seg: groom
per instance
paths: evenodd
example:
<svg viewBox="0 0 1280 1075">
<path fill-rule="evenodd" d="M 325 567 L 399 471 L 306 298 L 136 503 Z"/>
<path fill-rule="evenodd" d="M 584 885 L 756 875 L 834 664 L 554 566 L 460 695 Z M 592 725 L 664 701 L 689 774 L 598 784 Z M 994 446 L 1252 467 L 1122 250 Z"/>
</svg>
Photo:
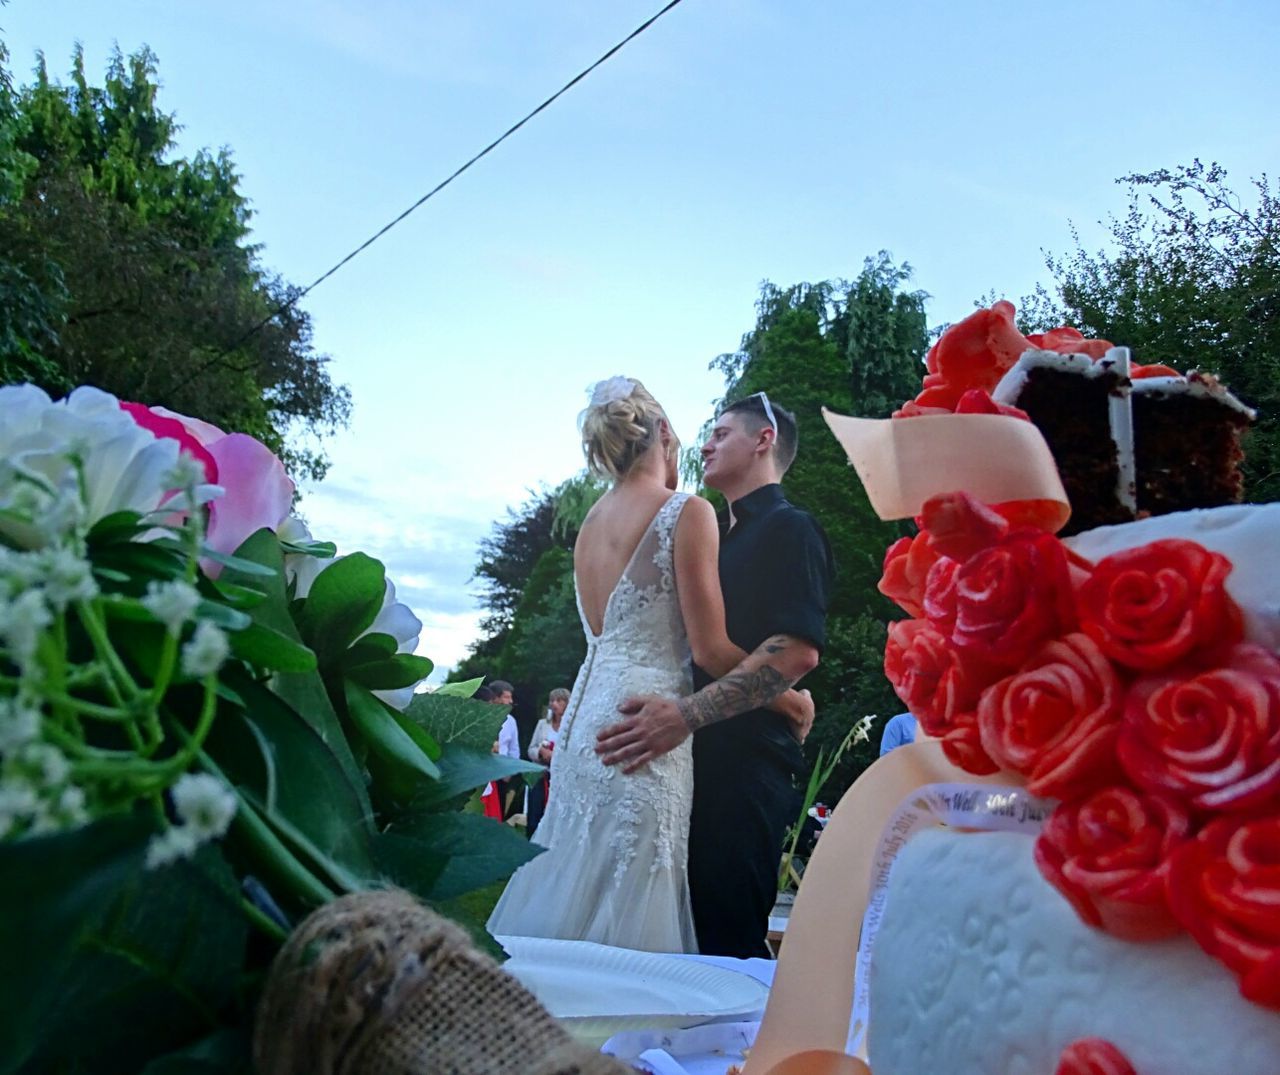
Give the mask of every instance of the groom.
<svg viewBox="0 0 1280 1075">
<path fill-rule="evenodd" d="M 627 773 L 674 748 L 693 732 L 694 790 L 689 853 L 690 887 L 700 952 L 744 958 L 770 955 L 765 941 L 785 833 L 800 805 L 793 779 L 804 766 L 800 746 L 813 720 L 813 707 L 806 691 L 786 696 L 787 715 L 765 709 L 817 665 L 825 639 L 825 617 L 834 567 L 828 540 L 814 518 L 787 502 L 779 483 L 797 453 L 797 430 L 794 416 L 760 392 L 724 409 L 702 449 L 705 485 L 720 491 L 730 504 L 730 526 L 720 546 L 720 576 L 729 638 L 749 654 L 732 672 L 715 682 L 695 667 L 696 694 L 677 700 L 646 695 L 626 700 L 620 708 L 625 719 L 599 733 L 596 750 L 606 765 L 622 765 Z"/>
</svg>

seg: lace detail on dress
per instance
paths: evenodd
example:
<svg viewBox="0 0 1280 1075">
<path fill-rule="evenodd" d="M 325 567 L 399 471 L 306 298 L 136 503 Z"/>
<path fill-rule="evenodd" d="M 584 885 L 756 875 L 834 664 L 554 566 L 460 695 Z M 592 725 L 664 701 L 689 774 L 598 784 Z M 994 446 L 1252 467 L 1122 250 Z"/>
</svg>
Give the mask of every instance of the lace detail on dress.
<svg viewBox="0 0 1280 1075">
<path fill-rule="evenodd" d="M 598 731 L 620 719 L 617 707 L 628 697 L 641 694 L 684 695 L 692 688 L 689 647 L 679 606 L 674 567 L 674 532 L 688 494 L 676 493 L 657 511 L 607 603 L 599 636 L 594 635 L 577 601 L 588 648 L 570 699 L 552 761 L 549 803 L 535 839 L 550 850 L 517 872 L 489 922 L 492 932 L 585 939 L 652 950 L 694 950 L 687 888 L 688 826 L 692 795 L 692 755 L 689 741 L 632 775 L 603 765 L 594 751 Z"/>
</svg>

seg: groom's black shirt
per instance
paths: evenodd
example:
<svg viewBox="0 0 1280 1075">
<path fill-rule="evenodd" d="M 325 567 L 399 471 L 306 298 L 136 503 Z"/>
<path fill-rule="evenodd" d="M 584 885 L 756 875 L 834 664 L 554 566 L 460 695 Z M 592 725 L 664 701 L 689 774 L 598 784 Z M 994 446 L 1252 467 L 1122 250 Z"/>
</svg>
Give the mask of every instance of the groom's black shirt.
<svg viewBox="0 0 1280 1075">
<path fill-rule="evenodd" d="M 835 568 L 828 539 L 814 517 L 787 501 L 779 484 L 769 484 L 752 492 L 731 505 L 734 524 L 722 537 L 719 564 L 720 582 L 724 596 L 727 634 L 734 643 L 750 654 L 772 635 L 785 634 L 811 643 L 821 652 L 826 638 L 825 620 Z M 784 717 L 769 710 L 755 710 L 706 727 L 695 739 L 716 740 L 738 750 L 754 748 L 781 754 L 790 764 L 798 766 L 801 757 Z M 695 666 L 695 687 L 700 688 L 712 679 Z"/>
<path fill-rule="evenodd" d="M 693 736 L 694 786 L 689 861 L 691 897 L 700 950 L 706 954 L 744 957 L 769 955 L 765 940 L 769 910 L 773 905 L 783 838 L 799 807 L 793 776 L 802 768 L 803 757 L 784 716 L 765 710 L 754 710 L 704 727 Z M 812 516 L 788 503 L 777 483 L 757 489 L 732 505 L 734 524 L 722 538 L 719 566 L 729 638 L 749 653 L 775 634 L 784 634 L 808 641 L 821 651 L 825 642 L 825 619 L 834 566 L 828 539 Z M 700 688 L 711 679 L 695 667 L 695 684 Z"/>
</svg>

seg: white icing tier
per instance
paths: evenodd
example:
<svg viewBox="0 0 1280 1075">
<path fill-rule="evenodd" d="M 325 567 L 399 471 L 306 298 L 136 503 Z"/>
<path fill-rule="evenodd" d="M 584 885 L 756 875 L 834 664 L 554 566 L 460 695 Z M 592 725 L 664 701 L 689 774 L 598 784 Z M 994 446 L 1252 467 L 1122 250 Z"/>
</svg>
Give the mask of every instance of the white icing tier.
<svg viewBox="0 0 1280 1075">
<path fill-rule="evenodd" d="M 1084 925 L 1067 902 L 1041 876 L 1032 859 L 1033 838 L 1015 833 L 964 834 L 942 829 L 920 833 L 900 852 L 891 871 L 889 899 L 872 955 L 869 1057 L 874 1075 L 1048 1075 L 1056 1069 L 1063 1047 L 1080 1038 L 1099 1037 L 1112 1042 L 1142 1075 L 1275 1075 L 1280 1068 L 1280 1014 L 1243 1000 L 1234 976 L 1185 937 L 1147 944 L 1125 943 Z"/>
<path fill-rule="evenodd" d="M 1251 421 L 1256 417 L 1256 413 L 1215 380 L 1193 371 L 1185 377 L 1160 377 L 1140 378 L 1132 381 L 1132 393 L 1139 395 L 1187 395 L 1197 398 L 1211 399 L 1241 414 Z"/>
<path fill-rule="evenodd" d="M 1066 545 L 1093 563 L 1115 552 L 1167 538 L 1185 538 L 1229 557 L 1234 567 L 1225 584 L 1229 593 L 1244 611 L 1246 637 L 1275 651 L 1280 651 L 1280 571 L 1276 563 L 1280 550 L 1280 503 L 1257 505 L 1235 505 L 1178 512 L 1119 525 L 1100 527 L 1065 539 Z"/>
</svg>

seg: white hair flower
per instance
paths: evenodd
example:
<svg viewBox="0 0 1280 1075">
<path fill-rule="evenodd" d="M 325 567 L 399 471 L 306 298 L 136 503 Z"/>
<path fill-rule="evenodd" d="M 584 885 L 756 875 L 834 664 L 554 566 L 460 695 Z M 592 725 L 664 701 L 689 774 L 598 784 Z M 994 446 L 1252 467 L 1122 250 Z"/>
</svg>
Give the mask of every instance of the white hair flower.
<svg viewBox="0 0 1280 1075">
<path fill-rule="evenodd" d="M 590 406 L 594 407 L 601 406 L 629 398 L 635 389 L 636 382 L 629 377 L 618 375 L 596 383 L 591 387 Z"/>
<path fill-rule="evenodd" d="M 175 635 L 179 633 L 184 624 L 193 619 L 200 600 L 199 592 L 187 582 L 177 580 L 165 583 L 150 582 L 146 594 L 140 602 L 152 616 L 165 625 L 169 633 Z"/>
<path fill-rule="evenodd" d="M 198 623 L 190 641 L 183 646 L 181 656 L 181 665 L 183 673 L 193 678 L 202 678 L 217 672 L 229 655 L 230 645 L 226 633 L 206 620 Z"/>
</svg>

